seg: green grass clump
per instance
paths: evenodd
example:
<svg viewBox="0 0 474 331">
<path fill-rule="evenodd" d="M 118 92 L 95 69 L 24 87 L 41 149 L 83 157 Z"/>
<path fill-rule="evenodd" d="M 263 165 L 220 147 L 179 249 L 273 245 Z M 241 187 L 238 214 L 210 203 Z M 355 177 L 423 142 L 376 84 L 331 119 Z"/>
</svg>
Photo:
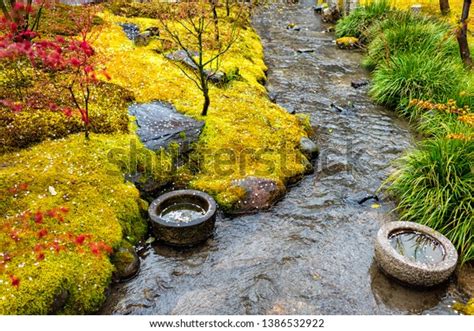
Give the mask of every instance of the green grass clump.
<svg viewBox="0 0 474 331">
<path fill-rule="evenodd" d="M 379 63 L 388 62 L 394 56 L 405 53 L 414 53 L 418 54 L 425 53 L 430 53 L 445 57 L 453 57 L 459 55 L 458 46 L 454 36 L 449 28 L 446 24 L 439 22 L 415 22 L 400 24 L 387 29 L 380 29 L 379 32 L 369 45 L 367 55 L 363 61 L 363 66 L 372 71 Z M 384 22 L 391 22 L 393 19 L 388 19 Z"/>
<path fill-rule="evenodd" d="M 462 65 L 458 62 L 444 56 L 435 54 L 431 52 L 422 52 L 418 53 L 408 53 L 400 54 L 391 58 L 390 62 L 381 64 L 374 73 L 372 85 L 370 91 L 372 98 L 378 103 L 386 105 L 395 108 L 398 106 L 405 106 L 410 99 L 430 100 L 436 102 L 445 102 L 453 95 L 455 95 L 463 78 L 464 73 Z"/>
<path fill-rule="evenodd" d="M 357 8 L 354 12 L 338 21 L 336 28 L 336 38 L 347 37 L 356 37 L 363 42 L 365 41 L 367 31 L 372 24 L 377 20 L 383 19 L 386 14 L 390 12 L 391 9 L 389 0 L 377 0 L 379 1 L 374 1 L 365 6 Z"/>
<path fill-rule="evenodd" d="M 402 220 L 418 222 L 426 225 L 442 233 L 451 240 L 458 250 L 462 262 L 474 260 L 474 198 L 472 189 L 474 185 L 474 143 L 470 140 L 449 139 L 444 137 L 425 140 L 418 148 L 399 160 L 398 170 L 388 179 L 392 182 L 389 191 L 399 198 L 398 210 Z"/>
</svg>

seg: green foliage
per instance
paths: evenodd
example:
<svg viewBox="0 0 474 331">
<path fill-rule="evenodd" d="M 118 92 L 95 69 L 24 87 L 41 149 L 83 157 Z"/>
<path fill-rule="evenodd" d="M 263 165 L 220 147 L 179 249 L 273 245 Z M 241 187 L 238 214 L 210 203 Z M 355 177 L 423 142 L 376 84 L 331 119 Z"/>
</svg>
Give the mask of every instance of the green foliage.
<svg viewBox="0 0 474 331">
<path fill-rule="evenodd" d="M 346 16 L 337 23 L 336 28 L 336 38 L 347 37 L 356 37 L 363 42 L 365 41 L 368 28 L 377 20 L 380 20 L 391 11 L 390 1 L 386 0 L 376 0 L 365 6 L 358 8 L 348 16 Z"/>
<path fill-rule="evenodd" d="M 431 52 L 420 52 L 418 53 L 405 53 L 392 57 L 390 61 L 386 63 L 382 63 L 374 73 L 370 94 L 376 102 L 392 107 L 403 106 L 407 104 L 410 99 L 430 100 L 437 102 L 446 102 L 458 89 L 464 73 L 462 65 L 459 62 L 441 55 L 434 54 Z"/>
<path fill-rule="evenodd" d="M 417 53 L 415 54 L 427 53 L 436 54 L 443 57 L 458 57 L 459 52 L 457 43 L 449 28 L 446 24 L 439 22 L 423 22 L 424 20 L 405 23 L 393 24 L 390 28 L 386 28 L 386 24 L 381 24 L 377 25 L 375 37 L 368 46 L 368 51 L 362 65 L 372 71 L 378 64 L 384 62 L 389 62 L 391 57 L 405 53 Z M 393 22 L 393 18 L 388 18 L 382 22 Z"/>
<path fill-rule="evenodd" d="M 472 189 L 474 185 L 474 142 L 440 137 L 424 141 L 418 148 L 401 159 L 398 166 L 399 170 L 392 175 L 390 179 L 392 183 L 388 190 L 401 199 L 397 208 L 403 220 L 418 222 L 429 226 L 447 236 L 457 248 L 463 262 L 474 260 L 474 199 Z"/>
</svg>

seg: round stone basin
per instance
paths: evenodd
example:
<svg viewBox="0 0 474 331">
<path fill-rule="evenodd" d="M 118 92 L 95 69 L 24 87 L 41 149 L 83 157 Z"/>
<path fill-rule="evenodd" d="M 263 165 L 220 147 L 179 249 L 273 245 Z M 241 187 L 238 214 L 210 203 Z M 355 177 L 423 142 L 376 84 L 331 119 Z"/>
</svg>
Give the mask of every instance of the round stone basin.
<svg viewBox="0 0 474 331">
<path fill-rule="evenodd" d="M 152 202 L 148 210 L 152 223 L 153 232 L 157 239 L 165 243 L 176 246 L 191 246 L 202 242 L 206 240 L 212 235 L 214 228 L 217 208 L 216 203 L 213 198 L 204 192 L 193 190 L 178 190 L 164 194 Z"/>
<path fill-rule="evenodd" d="M 380 268 L 387 274 L 407 284 L 417 286 L 428 287 L 436 285 L 441 283 L 448 279 L 456 267 L 458 256 L 456 249 L 448 239 L 438 232 L 426 226 L 411 222 L 391 222 L 383 225 L 380 229 L 377 235 L 375 245 L 375 259 Z"/>
</svg>

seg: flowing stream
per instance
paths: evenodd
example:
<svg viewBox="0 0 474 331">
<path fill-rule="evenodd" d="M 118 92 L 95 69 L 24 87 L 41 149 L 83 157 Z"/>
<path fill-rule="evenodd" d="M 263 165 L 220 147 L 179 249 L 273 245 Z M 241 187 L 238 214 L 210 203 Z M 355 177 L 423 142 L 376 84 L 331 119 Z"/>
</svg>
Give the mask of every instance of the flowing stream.
<svg viewBox="0 0 474 331">
<path fill-rule="evenodd" d="M 254 17 L 254 25 L 263 40 L 268 67 L 268 89 L 276 96 L 277 102 L 290 111 L 307 114 L 316 128 L 321 152 L 314 175 L 309 176 L 290 190 L 286 197 L 268 212 L 232 218 L 219 216 L 214 237 L 205 244 L 193 249 L 179 250 L 156 244 L 141 251 L 142 269 L 136 278 L 113 288 L 101 313 L 106 314 L 405 314 L 412 313 L 435 314 L 454 314 L 450 306 L 460 295 L 454 282 L 429 290 L 417 290 L 404 287 L 384 276 L 373 263 L 374 238 L 381 224 L 397 218 L 389 212 L 395 205 L 381 194 L 378 209 L 370 200 L 361 205 L 356 202 L 368 194 L 373 194 L 391 171 L 391 162 L 413 145 L 415 139 L 407 124 L 391 112 L 373 104 L 367 95 L 367 87 L 351 88 L 351 81 L 369 78 L 368 74 L 360 68 L 361 52 L 337 50 L 333 34 L 323 32 L 328 28 L 312 10 L 313 1 L 305 1 L 292 5 L 279 4 L 260 10 Z M 301 31 L 287 30 L 289 22 L 301 27 Z M 315 51 L 299 53 L 297 49 L 310 49 Z M 338 110 L 331 103 L 343 108 Z"/>
</svg>

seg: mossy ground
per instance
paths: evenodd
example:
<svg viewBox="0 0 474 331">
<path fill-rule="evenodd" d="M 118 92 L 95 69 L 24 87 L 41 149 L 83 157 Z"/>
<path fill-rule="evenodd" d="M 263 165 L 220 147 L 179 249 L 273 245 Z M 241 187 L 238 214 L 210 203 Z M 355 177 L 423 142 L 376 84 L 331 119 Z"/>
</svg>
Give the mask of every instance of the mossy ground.
<svg viewBox="0 0 474 331">
<path fill-rule="evenodd" d="M 43 314 L 48 312 L 56 294 L 64 289 L 70 293 L 64 313 L 84 313 L 96 310 L 104 300 L 104 291 L 109 282 L 113 268 L 107 256 L 110 252 L 105 247 L 116 247 L 124 237 L 133 242 L 140 238 L 148 230 L 142 216 L 142 212 L 146 205 L 140 198 L 138 190 L 131 183 L 124 181 L 121 167 L 109 159 L 111 150 L 129 151 L 130 140 L 136 139 L 135 134 L 92 135 L 91 141 L 86 141 L 81 133 L 63 139 L 48 141 L 17 153 L 0 155 L 0 188 L 1 200 L 0 207 L 2 232 L 0 243 L 0 294 L 0 314 Z M 58 219 L 58 208 L 68 211 Z M 13 282 L 14 277 L 20 281 L 17 287 Z M 37 216 L 38 212 L 45 216 Z"/>
<path fill-rule="evenodd" d="M 164 57 L 162 41 L 154 40 L 146 47 L 137 47 L 126 37 L 118 23 L 125 22 L 136 23 L 142 30 L 159 24 L 157 20 L 142 18 L 127 18 L 105 13 L 101 17 L 106 23 L 95 47 L 109 59 L 108 68 L 112 77 L 112 82 L 133 91 L 137 102 L 147 102 L 158 100 L 170 102 L 181 112 L 201 120 L 205 120 L 206 124 L 193 157 L 200 160 L 199 171 L 189 184 L 194 188 L 208 192 L 214 195 L 221 206 L 230 208 L 244 193 L 231 185 L 232 180 L 252 175 L 273 179 L 283 184 L 290 178 L 304 172 L 303 157 L 297 148 L 300 138 L 306 134 L 300 120 L 269 100 L 265 88 L 260 82 L 265 80 L 265 66 L 262 46 L 256 32 L 250 27 L 241 30 L 239 38 L 222 60 L 221 70 L 227 73 L 239 70 L 241 77 L 224 87 L 211 86 L 211 105 L 207 117 L 201 117 L 202 95 L 196 86 L 175 65 Z M 220 30 L 230 29 L 230 23 L 222 18 Z"/>
</svg>

